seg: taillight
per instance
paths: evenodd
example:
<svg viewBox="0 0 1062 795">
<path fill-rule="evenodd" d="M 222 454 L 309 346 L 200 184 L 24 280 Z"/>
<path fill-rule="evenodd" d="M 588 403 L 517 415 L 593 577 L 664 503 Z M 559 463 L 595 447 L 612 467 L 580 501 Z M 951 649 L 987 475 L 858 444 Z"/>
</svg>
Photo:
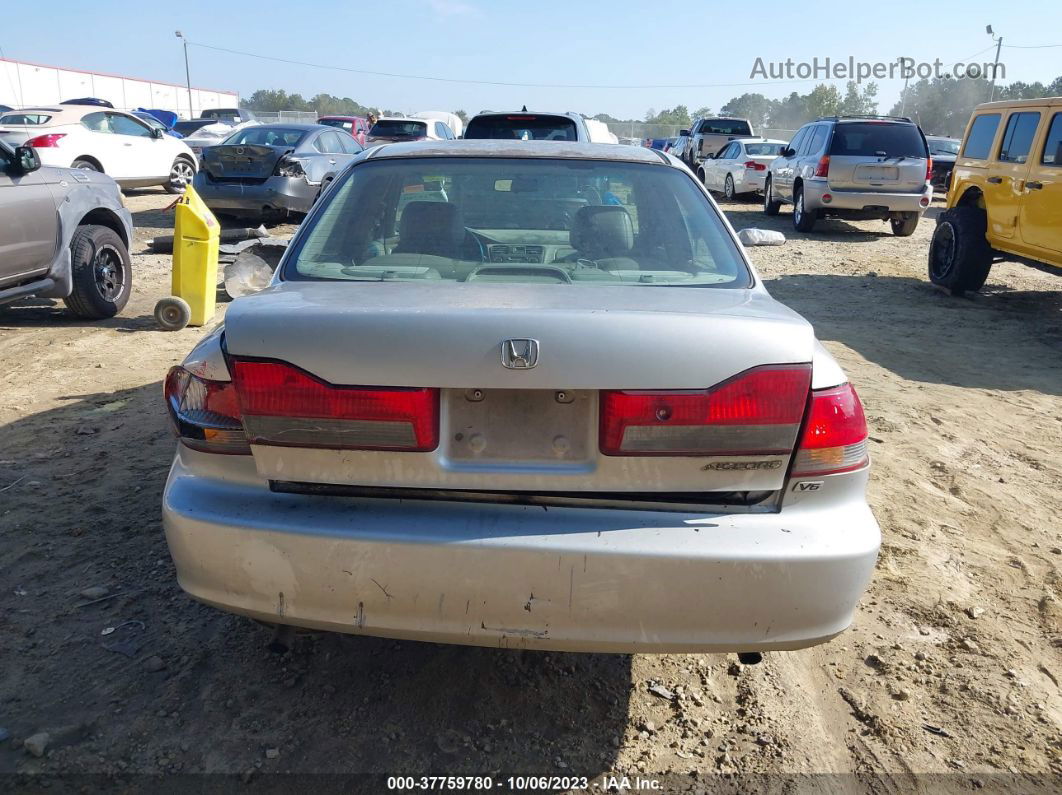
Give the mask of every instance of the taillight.
<svg viewBox="0 0 1062 795">
<path fill-rule="evenodd" d="M 283 156 L 278 161 L 274 171 L 274 176 L 295 177 L 300 177 L 305 175 L 303 164 L 299 159 Z"/>
<path fill-rule="evenodd" d="M 230 382 L 213 381 L 197 377 L 184 368 L 178 366 L 172 368 L 167 375 L 164 386 L 165 399 L 175 433 L 186 446 L 204 452 L 228 454 L 250 454 L 250 449 L 242 427 L 234 385 Z"/>
<path fill-rule="evenodd" d="M 602 391 L 601 396 L 599 446 L 604 455 L 672 455 L 695 456 L 715 455 L 788 454 L 792 452 L 807 403 L 811 377 L 810 364 L 768 366 L 751 369 L 709 389 L 693 391 Z"/>
<path fill-rule="evenodd" d="M 814 177 L 828 177 L 830 164 L 830 155 L 823 155 L 819 160 L 814 173 Z"/>
<path fill-rule="evenodd" d="M 867 443 L 868 431 L 863 408 L 853 387 L 847 383 L 840 386 L 813 392 L 808 417 L 793 467 L 793 476 L 824 475 L 854 470 L 863 467 L 868 461 Z"/>
<path fill-rule="evenodd" d="M 250 442 L 256 444 L 337 449 L 361 449 L 421 452 L 434 450 L 439 444 L 439 391 L 431 388 L 392 388 L 331 385 L 292 365 L 281 362 L 232 359 L 230 363 L 243 424 Z"/>
<path fill-rule="evenodd" d="M 748 161 L 744 163 L 744 168 L 759 171 L 766 171 L 766 165 L 762 163 L 754 161 Z"/>
<path fill-rule="evenodd" d="M 933 162 L 931 157 L 927 158 L 927 162 L 926 181 L 931 183 L 933 176 Z"/>
<path fill-rule="evenodd" d="M 25 145 L 37 148 L 44 148 L 57 147 L 60 139 L 65 138 L 67 134 L 57 133 L 45 134 L 37 136 L 26 141 Z"/>
</svg>

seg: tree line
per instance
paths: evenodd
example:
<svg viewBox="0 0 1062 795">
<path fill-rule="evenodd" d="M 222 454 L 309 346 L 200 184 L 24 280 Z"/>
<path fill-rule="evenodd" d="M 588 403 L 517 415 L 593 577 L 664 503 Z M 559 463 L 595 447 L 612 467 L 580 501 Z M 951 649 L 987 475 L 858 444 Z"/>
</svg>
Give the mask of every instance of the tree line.
<svg viewBox="0 0 1062 795">
<path fill-rule="evenodd" d="M 947 77 L 920 80 L 907 86 L 888 114 L 910 116 L 929 134 L 957 137 L 962 135 L 973 108 L 993 95 L 996 101 L 1062 96 L 1061 76 L 1050 83 L 1018 81 L 993 88 L 989 81 L 982 79 L 958 79 Z M 746 93 L 732 98 L 719 108 L 718 115 L 748 119 L 756 130 L 793 130 L 818 117 L 846 114 L 859 115 L 878 113 L 878 85 L 872 82 L 862 85 L 850 80 L 842 91 L 832 84 L 818 84 L 807 95 L 794 92 L 780 99 L 770 99 L 759 93 Z M 365 106 L 348 97 L 342 98 L 322 93 L 308 99 L 276 89 L 260 89 L 240 103 L 247 109 L 266 112 L 287 111 L 314 111 L 321 115 L 401 115 L 401 111 Z M 615 133 L 622 134 L 622 125 L 654 125 L 661 135 L 673 134 L 674 128 L 688 128 L 695 119 L 715 115 L 710 107 L 700 107 L 691 112 L 686 104 L 658 111 L 650 107 L 642 119 L 620 119 L 606 113 L 599 113 L 591 118 L 616 126 Z M 468 114 L 456 109 L 455 114 L 467 123 Z"/>
</svg>

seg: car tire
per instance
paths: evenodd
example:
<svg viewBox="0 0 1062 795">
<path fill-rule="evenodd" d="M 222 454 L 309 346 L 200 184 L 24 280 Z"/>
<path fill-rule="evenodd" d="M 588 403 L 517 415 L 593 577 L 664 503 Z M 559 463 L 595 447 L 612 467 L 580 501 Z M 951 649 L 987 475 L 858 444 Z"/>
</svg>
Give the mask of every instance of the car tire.
<svg viewBox="0 0 1062 795">
<path fill-rule="evenodd" d="M 729 201 L 734 201 L 736 196 L 734 183 L 731 175 L 727 174 L 724 183 L 724 197 Z"/>
<path fill-rule="evenodd" d="M 919 220 L 919 214 L 914 212 L 903 213 L 901 218 L 891 218 L 890 223 L 894 235 L 898 237 L 907 237 L 912 235 L 918 226 Z"/>
<path fill-rule="evenodd" d="M 86 319 L 100 319 L 113 317 L 125 307 L 131 292 L 132 273 L 131 260 L 125 243 L 115 231 L 107 227 L 96 225 L 85 225 L 78 228 L 70 242 L 72 291 L 63 301 L 74 315 Z"/>
<path fill-rule="evenodd" d="M 782 203 L 773 199 L 773 188 L 771 179 L 769 177 L 765 180 L 764 191 L 764 196 L 763 211 L 765 215 L 772 216 L 778 215 Z"/>
<path fill-rule="evenodd" d="M 164 186 L 167 193 L 174 194 L 184 194 L 186 186 L 190 185 L 195 174 L 195 167 L 186 157 L 177 157 L 171 167 L 169 180 Z"/>
<path fill-rule="evenodd" d="M 804 192 L 802 187 L 796 189 L 794 197 L 793 225 L 796 230 L 803 233 L 811 232 L 815 226 L 816 216 L 814 212 L 810 212 L 805 209 L 804 202 Z"/>
<path fill-rule="evenodd" d="M 71 165 L 71 168 L 90 171 L 101 172 L 102 170 L 95 162 L 85 159 L 75 159 Z"/>
<path fill-rule="evenodd" d="M 993 254 L 986 237 L 987 221 L 985 212 L 978 207 L 954 207 L 939 216 L 928 254 L 928 276 L 932 283 L 948 290 L 952 295 L 960 296 L 968 291 L 975 292 L 983 286 L 991 269 Z"/>
</svg>

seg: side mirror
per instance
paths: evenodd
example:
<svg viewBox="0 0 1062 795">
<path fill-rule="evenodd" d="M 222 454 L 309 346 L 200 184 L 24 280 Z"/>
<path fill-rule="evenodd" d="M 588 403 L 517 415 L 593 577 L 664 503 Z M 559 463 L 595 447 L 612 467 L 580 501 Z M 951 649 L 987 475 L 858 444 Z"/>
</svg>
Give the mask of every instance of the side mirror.
<svg viewBox="0 0 1062 795">
<path fill-rule="evenodd" d="M 689 136 L 691 132 L 687 129 L 683 129 L 679 131 L 679 136 Z"/>
<path fill-rule="evenodd" d="M 20 146 L 15 149 L 16 163 L 17 167 L 24 175 L 38 170 L 41 166 L 41 162 L 38 154 L 32 146 Z"/>
<path fill-rule="evenodd" d="M 780 155 L 782 157 L 787 157 L 785 158 L 791 157 L 794 153 L 794 149 L 787 147 L 785 147 L 781 150 Z"/>
<path fill-rule="evenodd" d="M 155 127 L 151 128 L 151 136 L 156 139 L 160 139 L 164 136 L 165 132 L 160 128 Z"/>
</svg>

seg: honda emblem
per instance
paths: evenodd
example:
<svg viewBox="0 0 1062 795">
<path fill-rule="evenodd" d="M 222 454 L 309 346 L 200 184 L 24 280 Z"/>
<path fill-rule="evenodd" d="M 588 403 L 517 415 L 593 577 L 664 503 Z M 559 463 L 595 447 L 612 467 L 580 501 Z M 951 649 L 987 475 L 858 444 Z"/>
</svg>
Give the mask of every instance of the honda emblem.
<svg viewBox="0 0 1062 795">
<path fill-rule="evenodd" d="M 510 369 L 531 369 L 537 365 L 539 356 L 539 343 L 536 339 L 517 338 L 504 340 L 501 345 L 501 358 L 503 366 Z"/>
</svg>

